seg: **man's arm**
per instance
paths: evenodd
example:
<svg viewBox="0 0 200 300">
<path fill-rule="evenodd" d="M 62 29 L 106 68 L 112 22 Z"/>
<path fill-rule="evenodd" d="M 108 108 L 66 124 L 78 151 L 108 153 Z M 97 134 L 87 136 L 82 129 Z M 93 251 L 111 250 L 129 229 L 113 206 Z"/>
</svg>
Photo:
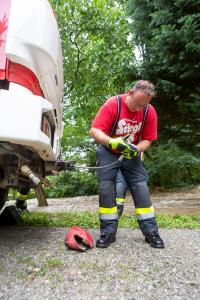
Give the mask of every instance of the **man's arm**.
<svg viewBox="0 0 200 300">
<path fill-rule="evenodd" d="M 100 143 L 104 145 L 108 146 L 108 141 L 110 140 L 110 136 L 106 135 L 104 132 L 99 129 L 92 127 L 89 132 L 91 137 L 98 143 Z M 136 145 L 139 152 L 142 152 L 147 151 L 150 146 L 152 142 L 153 141 L 143 140 Z"/>
<path fill-rule="evenodd" d="M 89 132 L 91 137 L 98 143 L 100 143 L 107 146 L 108 144 L 109 139 L 110 141 L 110 136 L 106 135 L 102 130 L 92 127 Z"/>
<path fill-rule="evenodd" d="M 153 141 L 144 140 L 142 140 L 136 145 L 139 152 L 142 152 L 147 151 L 150 146 L 152 142 Z"/>
</svg>

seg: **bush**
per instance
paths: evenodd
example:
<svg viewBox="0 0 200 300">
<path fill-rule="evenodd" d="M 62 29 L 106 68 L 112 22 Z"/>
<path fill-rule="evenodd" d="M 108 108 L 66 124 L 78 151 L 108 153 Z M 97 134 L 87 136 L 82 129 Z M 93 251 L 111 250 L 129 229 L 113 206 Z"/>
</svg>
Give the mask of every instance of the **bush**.
<svg viewBox="0 0 200 300">
<path fill-rule="evenodd" d="M 154 187 L 156 186 L 166 188 L 177 188 L 200 184 L 200 159 L 188 152 L 178 147 L 176 144 L 172 143 L 161 145 L 155 143 L 151 147 L 145 157 L 144 163 L 149 176 L 149 186 Z M 47 197 L 72 197 L 98 194 L 98 181 L 95 172 L 79 171 L 68 172 L 63 172 L 58 176 L 49 178 L 53 186 L 45 189 Z"/>
<path fill-rule="evenodd" d="M 148 172 L 149 176 L 149 186 L 158 186 L 166 188 L 173 188 L 200 184 L 200 159 L 196 157 L 191 153 L 184 151 L 186 150 L 180 149 L 175 143 L 171 143 L 163 145 L 152 145 L 152 146 L 145 157 L 145 161 L 144 162 Z"/>
<path fill-rule="evenodd" d="M 94 195 L 98 193 L 98 182 L 97 177 L 95 173 L 78 171 L 73 171 L 69 172 L 61 172 L 57 177 L 53 177 L 49 178 L 52 184 L 52 187 L 49 187 L 45 189 L 45 194 L 46 192 L 47 197 L 51 198 L 54 197 L 71 197 L 89 195 Z"/>
</svg>

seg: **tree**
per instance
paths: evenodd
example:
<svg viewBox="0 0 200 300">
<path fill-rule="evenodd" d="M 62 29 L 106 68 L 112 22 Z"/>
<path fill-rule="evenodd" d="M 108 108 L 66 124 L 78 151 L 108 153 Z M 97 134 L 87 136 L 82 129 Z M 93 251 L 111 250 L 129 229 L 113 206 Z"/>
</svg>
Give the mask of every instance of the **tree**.
<svg viewBox="0 0 200 300">
<path fill-rule="evenodd" d="M 178 0 L 174 1 L 170 0 L 128 0 L 128 9 L 133 21 L 132 26 L 132 31 L 134 35 L 136 44 L 140 50 L 142 57 L 142 62 L 140 68 L 141 77 L 152 80 L 156 84 L 158 95 L 155 105 L 157 109 L 159 117 L 160 133 L 160 138 L 165 142 L 169 139 L 173 139 L 181 146 L 193 151 L 198 151 L 199 147 L 200 116 L 200 89 L 199 85 L 200 71 L 200 0 L 195 0 L 191 1 L 187 0 Z"/>
<path fill-rule="evenodd" d="M 64 120 L 65 124 L 64 131 L 64 136 L 62 142 L 64 151 L 75 151 L 79 155 L 85 150 L 91 148 L 91 141 L 89 137 L 88 132 L 92 119 L 100 106 L 106 98 L 112 94 L 122 92 L 127 86 L 129 82 L 129 75 L 130 65 L 134 63 L 132 50 L 134 45 L 127 38 L 129 32 L 127 19 L 122 3 L 113 0 L 109 1 L 105 0 L 71 0 L 67 1 L 63 0 L 51 0 L 56 13 L 59 25 L 62 41 L 65 85 L 64 94 Z M 134 73 L 131 78 L 134 79 Z"/>
</svg>

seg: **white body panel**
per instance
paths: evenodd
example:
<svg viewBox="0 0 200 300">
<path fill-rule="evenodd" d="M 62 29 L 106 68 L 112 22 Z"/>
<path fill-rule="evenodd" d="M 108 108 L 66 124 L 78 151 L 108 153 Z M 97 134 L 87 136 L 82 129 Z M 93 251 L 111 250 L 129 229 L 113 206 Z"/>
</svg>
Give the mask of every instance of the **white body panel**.
<svg viewBox="0 0 200 300">
<path fill-rule="evenodd" d="M 31 70 L 36 76 L 44 95 L 44 98 L 33 95 L 31 91 L 18 84 L 10 82 L 9 90 L 0 89 L 0 141 L 5 141 L 16 144 L 23 145 L 27 148 L 37 153 L 45 161 L 56 161 L 60 153 L 60 141 L 62 134 L 61 105 L 63 88 L 63 76 L 62 55 L 59 32 L 56 19 L 53 12 L 52 8 L 47 0 L 11 0 L 10 11 L 8 21 L 7 36 L 5 44 L 5 52 L 6 58 L 13 62 L 24 66 Z M 54 135 L 50 142 L 50 138 L 41 131 L 42 116 L 45 111 L 48 116 Z"/>
<path fill-rule="evenodd" d="M 52 104 L 48 101 L 41 97 L 32 95 L 27 89 L 17 85 L 12 84 L 9 91 L 5 90 L 0 90 L 0 141 L 7 141 L 14 144 L 23 145 L 27 147 L 38 154 L 45 161 L 55 161 L 59 153 L 59 136 L 57 127 L 54 134 L 53 141 L 54 147 L 51 143 L 50 138 L 41 131 L 41 126 L 42 114 L 45 113 L 49 115 L 55 125 L 56 123 L 52 110 Z"/>
<path fill-rule="evenodd" d="M 6 56 L 10 61 L 21 64 L 34 72 L 38 79 L 42 90 L 46 99 L 52 103 L 52 108 L 56 110 L 58 118 L 58 129 L 61 130 L 61 104 L 63 84 L 63 76 L 62 57 L 59 33 L 56 20 L 50 4 L 47 0 L 12 0 L 11 5 L 5 51 Z M 23 115 L 25 115 L 25 110 Z"/>
</svg>

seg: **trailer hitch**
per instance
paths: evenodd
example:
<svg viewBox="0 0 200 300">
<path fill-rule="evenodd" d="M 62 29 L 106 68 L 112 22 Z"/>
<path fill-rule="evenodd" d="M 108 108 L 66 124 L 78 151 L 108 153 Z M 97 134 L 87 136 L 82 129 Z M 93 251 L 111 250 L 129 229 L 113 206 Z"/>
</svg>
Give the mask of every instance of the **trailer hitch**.
<svg viewBox="0 0 200 300">
<path fill-rule="evenodd" d="M 74 171 L 75 169 L 75 165 L 76 161 L 70 161 L 58 160 L 56 163 L 56 169 L 58 172 L 68 170 Z"/>
</svg>

